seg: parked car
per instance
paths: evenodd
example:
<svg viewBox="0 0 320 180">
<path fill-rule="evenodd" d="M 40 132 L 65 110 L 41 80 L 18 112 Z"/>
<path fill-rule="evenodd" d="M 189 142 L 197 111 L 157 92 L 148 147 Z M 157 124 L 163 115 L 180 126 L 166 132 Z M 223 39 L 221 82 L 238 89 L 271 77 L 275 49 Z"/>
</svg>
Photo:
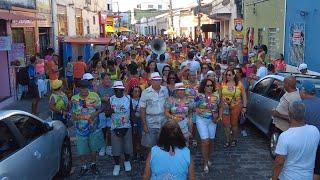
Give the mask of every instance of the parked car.
<svg viewBox="0 0 320 180">
<path fill-rule="evenodd" d="M 35 116 L 23 111 L 11 110 L 0 111 L 0 179 L 21 179 L 25 180 L 32 179 L 51 179 L 58 174 L 58 175 L 65 176 L 69 175 L 72 165 L 72 158 L 70 140 L 67 129 L 61 121 L 51 121 L 47 122 Z"/>
<path fill-rule="evenodd" d="M 278 139 L 280 133 L 288 129 L 289 125 L 288 121 L 272 117 L 272 109 L 277 107 L 281 97 L 284 95 L 285 91 L 283 82 L 286 76 L 295 76 L 297 81 L 298 88 L 303 80 L 310 80 L 316 85 L 317 91 L 317 96 L 320 96 L 320 76 L 310 75 L 304 75 L 293 73 L 289 73 L 283 72 L 273 75 L 269 75 L 263 78 L 256 82 L 254 86 L 249 90 L 248 105 L 248 109 L 246 115 L 247 119 L 252 123 L 260 130 L 270 138 L 270 153 L 272 157 L 275 157 L 275 150 Z"/>
</svg>

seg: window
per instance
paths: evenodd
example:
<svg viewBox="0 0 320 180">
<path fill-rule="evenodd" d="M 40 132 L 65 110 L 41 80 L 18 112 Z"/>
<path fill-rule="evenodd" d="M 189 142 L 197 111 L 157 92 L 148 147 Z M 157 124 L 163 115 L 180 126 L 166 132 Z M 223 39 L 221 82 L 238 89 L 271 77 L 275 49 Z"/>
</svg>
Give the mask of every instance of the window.
<svg viewBox="0 0 320 180">
<path fill-rule="evenodd" d="M 90 34 L 90 24 L 88 19 L 87 22 L 87 34 Z"/>
<path fill-rule="evenodd" d="M 24 32 L 23 28 L 12 28 L 12 43 L 24 43 L 25 41 L 24 36 Z"/>
<path fill-rule="evenodd" d="M 267 89 L 270 84 L 271 84 L 272 80 L 271 78 L 266 78 L 268 79 L 265 79 L 256 84 L 253 90 L 253 92 L 258 94 L 263 95 Z"/>
<path fill-rule="evenodd" d="M 41 122 L 29 116 L 23 115 L 15 115 L 8 118 L 12 121 L 13 121 L 16 126 L 20 132 L 27 142 L 30 142 L 39 137 L 43 134 L 44 130 L 44 124 Z"/>
<path fill-rule="evenodd" d="M 161 10 L 162 9 L 162 5 L 158 5 L 158 10 Z"/>
<path fill-rule="evenodd" d="M 148 5 L 149 10 L 150 9 L 153 9 L 153 5 Z"/>
<path fill-rule="evenodd" d="M 91 4 L 91 0 L 86 0 L 86 2 L 85 0 L 86 4 Z"/>
<path fill-rule="evenodd" d="M 111 11 L 111 4 L 107 4 L 107 10 L 110 11 Z"/>
<path fill-rule="evenodd" d="M 67 18 L 66 14 L 59 14 L 57 15 L 58 23 L 58 32 L 59 36 L 67 36 L 68 34 L 68 29 Z"/>
<path fill-rule="evenodd" d="M 12 154 L 19 149 L 19 147 L 16 140 L 15 139 L 12 133 L 7 126 L 3 121 L 0 121 L 0 161 L 1 161 Z"/>
<path fill-rule="evenodd" d="M 270 58 L 275 59 L 277 54 L 277 46 L 278 42 L 277 37 L 277 29 L 275 28 L 269 28 L 268 35 L 268 53 Z"/>
<path fill-rule="evenodd" d="M 93 22 L 94 26 L 96 24 L 96 20 L 94 15 L 93 17 Z"/>
<path fill-rule="evenodd" d="M 141 4 L 138 4 L 137 7 L 139 9 L 141 9 Z"/>
<path fill-rule="evenodd" d="M 268 91 L 267 92 L 267 97 L 268 97 L 274 100 L 279 101 L 282 96 L 283 96 L 285 92 L 284 89 L 283 82 L 278 80 L 274 80 L 274 81 L 271 85 Z"/>
</svg>

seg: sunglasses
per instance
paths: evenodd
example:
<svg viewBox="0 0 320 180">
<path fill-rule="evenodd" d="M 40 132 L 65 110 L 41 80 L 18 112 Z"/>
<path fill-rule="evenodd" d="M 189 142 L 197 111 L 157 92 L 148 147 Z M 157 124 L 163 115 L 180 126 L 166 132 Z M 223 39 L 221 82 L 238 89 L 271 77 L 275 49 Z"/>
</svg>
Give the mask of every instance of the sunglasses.
<svg viewBox="0 0 320 180">
<path fill-rule="evenodd" d="M 227 76 L 231 77 L 233 75 L 231 74 L 227 74 Z"/>
<path fill-rule="evenodd" d="M 177 79 L 174 77 L 169 77 L 169 79 Z"/>
<path fill-rule="evenodd" d="M 207 83 L 206 87 L 213 87 L 213 85 L 211 84 L 208 85 Z"/>
</svg>

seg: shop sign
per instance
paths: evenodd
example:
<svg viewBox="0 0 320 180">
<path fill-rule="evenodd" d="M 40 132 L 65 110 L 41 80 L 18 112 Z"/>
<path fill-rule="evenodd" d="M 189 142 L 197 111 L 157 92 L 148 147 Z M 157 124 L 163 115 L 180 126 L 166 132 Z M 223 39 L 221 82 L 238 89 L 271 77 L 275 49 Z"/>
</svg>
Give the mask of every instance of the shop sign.
<svg viewBox="0 0 320 180">
<path fill-rule="evenodd" d="M 35 25 L 35 21 L 33 20 L 12 20 L 12 22 L 11 26 L 14 27 L 31 27 L 29 26 L 34 27 Z"/>
<path fill-rule="evenodd" d="M 108 16 L 106 20 L 106 23 L 104 23 L 108 26 L 114 26 L 114 20 L 113 16 Z"/>
<path fill-rule="evenodd" d="M 107 19 L 107 14 L 102 12 L 101 12 L 99 14 L 99 23 L 101 24 L 105 24 Z"/>
<path fill-rule="evenodd" d="M 7 51 L 11 50 L 12 40 L 11 36 L 0 36 L 0 51 Z"/>
<path fill-rule="evenodd" d="M 242 33 L 243 29 L 243 19 L 234 19 L 234 23 L 235 31 L 238 32 Z"/>
</svg>

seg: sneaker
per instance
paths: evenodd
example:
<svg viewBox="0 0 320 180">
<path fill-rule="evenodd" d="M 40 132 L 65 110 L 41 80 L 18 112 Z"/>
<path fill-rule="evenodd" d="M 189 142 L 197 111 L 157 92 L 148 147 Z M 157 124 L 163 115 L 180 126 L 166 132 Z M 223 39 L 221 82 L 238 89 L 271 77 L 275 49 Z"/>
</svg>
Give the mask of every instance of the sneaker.
<svg viewBox="0 0 320 180">
<path fill-rule="evenodd" d="M 132 168 L 131 165 L 130 161 L 124 161 L 125 172 L 126 171 L 127 172 L 131 171 Z"/>
<path fill-rule="evenodd" d="M 105 154 L 109 156 L 112 156 L 112 146 L 106 146 L 105 149 Z"/>
<path fill-rule="evenodd" d="M 99 156 L 105 156 L 106 154 L 106 148 L 104 147 L 102 147 L 99 152 Z"/>
<path fill-rule="evenodd" d="M 95 163 L 91 163 L 90 165 L 90 169 L 93 174 L 98 175 L 100 174 L 100 172 L 97 167 Z"/>
<path fill-rule="evenodd" d="M 120 170 L 120 165 L 115 165 L 113 171 L 113 176 L 119 176 Z"/>
<path fill-rule="evenodd" d="M 88 169 L 87 165 L 82 165 L 80 171 L 80 176 L 82 176 L 87 173 L 89 169 Z"/>
</svg>

